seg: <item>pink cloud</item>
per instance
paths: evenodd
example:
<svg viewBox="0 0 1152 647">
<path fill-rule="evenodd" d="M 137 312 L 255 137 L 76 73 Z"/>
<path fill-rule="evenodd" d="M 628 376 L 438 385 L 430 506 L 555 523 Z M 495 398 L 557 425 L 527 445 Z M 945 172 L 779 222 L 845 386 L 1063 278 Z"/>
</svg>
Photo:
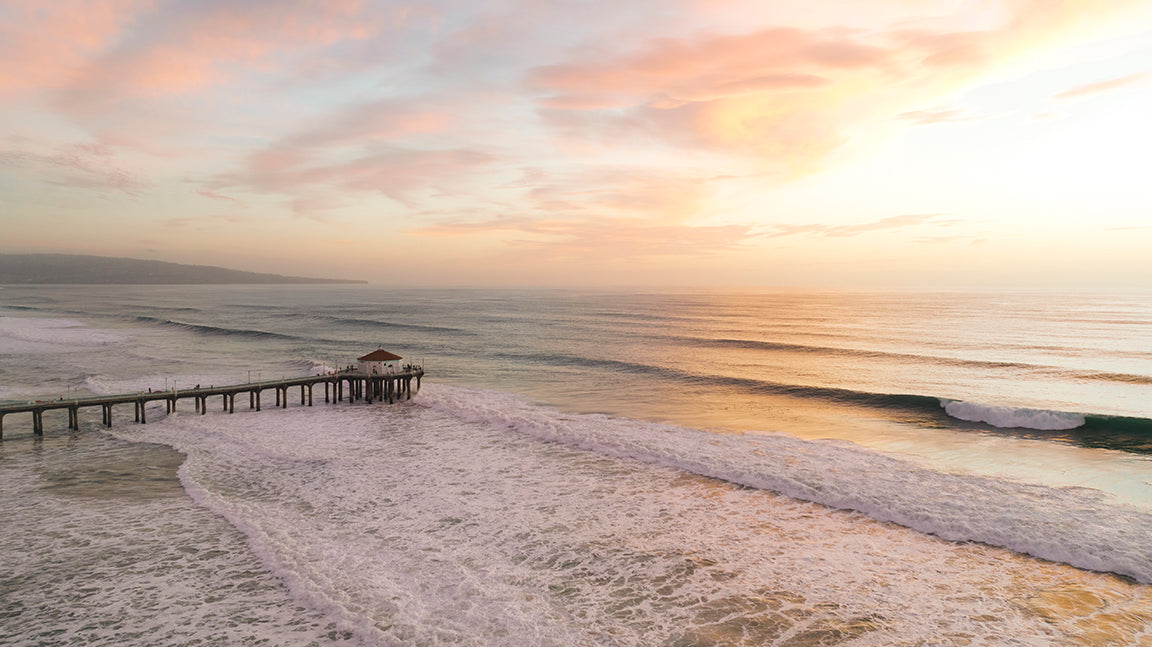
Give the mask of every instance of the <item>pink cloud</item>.
<svg viewBox="0 0 1152 647">
<path fill-rule="evenodd" d="M 605 97 L 616 97 L 620 107 L 645 103 L 653 96 L 665 96 L 676 100 L 699 101 L 754 93 L 818 87 L 828 84 L 825 74 L 834 70 L 881 65 L 890 55 L 881 48 L 861 43 L 849 36 L 820 31 L 810 32 L 795 29 L 775 28 L 743 35 L 707 36 L 691 39 L 660 38 L 650 41 L 634 54 L 597 63 L 580 62 L 542 67 L 532 71 L 528 81 L 532 87 L 553 92 L 572 101 L 585 94 L 596 98 L 592 104 L 603 104 Z"/>
<path fill-rule="evenodd" d="M 935 100 L 1020 51 L 1066 32 L 1081 22 L 1107 14 L 1089 0 L 1071 0 L 1055 5 L 1037 0 L 997 0 L 976 21 L 964 15 L 907 21 L 891 27 L 870 29 L 769 27 L 738 33 L 704 33 L 639 40 L 630 52 L 594 55 L 536 68 L 527 77 L 528 88 L 538 93 L 542 117 L 565 138 L 618 146 L 627 141 L 658 140 L 680 148 L 742 153 L 782 177 L 793 177 L 818 171 L 826 157 L 863 128 L 897 115 L 920 124 L 960 119 L 958 112 L 909 111 L 907 107 Z"/>
<path fill-rule="evenodd" d="M 1081 85 L 1062 92 L 1055 95 L 1056 98 L 1072 98 L 1108 92 L 1140 83 L 1152 76 L 1152 72 L 1146 71 L 1104 81 Z"/>
<path fill-rule="evenodd" d="M 59 86 L 74 77 L 90 58 L 113 46 L 142 13 L 150 9 L 154 3 L 150 0 L 59 0 L 48 5 L 34 0 L 11 0 L 5 4 L 0 22 L 0 94 Z"/>
<path fill-rule="evenodd" d="M 322 2 L 315 0 L 291 0 L 277 3 L 265 0 L 239 3 L 179 4 L 164 7 L 164 11 L 137 14 L 131 38 L 108 39 L 97 48 L 74 58 L 70 80 L 60 88 L 60 102 L 71 112 L 111 109 L 122 99 L 143 98 L 191 93 L 206 87 L 228 83 L 248 75 L 284 72 L 320 53 L 327 46 L 379 36 L 389 23 L 389 13 L 372 11 L 357 0 Z"/>
<path fill-rule="evenodd" d="M 216 200 L 230 202 L 242 206 L 244 204 L 239 200 L 233 197 L 222 195 L 208 190 L 200 189 L 195 192 L 201 196 Z"/>
</svg>

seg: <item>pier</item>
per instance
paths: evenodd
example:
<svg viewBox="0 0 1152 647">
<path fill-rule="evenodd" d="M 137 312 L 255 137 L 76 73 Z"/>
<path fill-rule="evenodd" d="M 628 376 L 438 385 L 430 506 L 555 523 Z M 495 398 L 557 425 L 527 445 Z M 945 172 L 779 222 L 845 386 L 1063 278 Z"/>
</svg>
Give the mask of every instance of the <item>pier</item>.
<svg viewBox="0 0 1152 647">
<path fill-rule="evenodd" d="M 135 423 L 146 424 L 146 404 L 159 401 L 165 402 L 166 413 L 175 413 L 180 400 L 193 399 L 195 412 L 202 415 L 207 412 L 210 400 L 220 399 L 221 412 L 234 413 L 236 395 L 248 394 L 249 410 L 261 411 L 262 393 L 271 390 L 275 393 L 274 407 L 287 408 L 291 391 L 298 386 L 300 390 L 300 406 L 313 406 L 315 386 L 323 384 L 325 402 L 337 403 L 346 400 L 351 403 L 361 400 L 369 404 L 386 401 L 390 404 L 403 399 L 412 399 L 414 381 L 418 392 L 424 368 L 412 365 L 393 371 L 370 371 L 361 369 L 351 369 L 325 374 L 226 386 L 216 386 L 114 395 L 16 403 L 0 403 L 0 441 L 4 433 L 4 417 L 10 414 L 31 413 L 34 436 L 44 436 L 44 413 L 59 410 L 67 411 L 68 430 L 79 430 L 79 413 L 82 408 L 101 407 L 102 424 L 107 427 L 113 426 L 113 406 L 132 404 Z"/>
</svg>

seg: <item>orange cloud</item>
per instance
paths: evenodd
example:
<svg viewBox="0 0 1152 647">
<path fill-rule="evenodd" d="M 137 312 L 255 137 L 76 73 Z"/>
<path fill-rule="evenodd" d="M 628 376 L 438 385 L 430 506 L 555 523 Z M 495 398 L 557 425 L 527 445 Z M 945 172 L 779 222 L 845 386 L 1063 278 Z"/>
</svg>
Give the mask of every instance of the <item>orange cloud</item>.
<svg viewBox="0 0 1152 647">
<path fill-rule="evenodd" d="M 904 112 L 897 115 L 897 118 L 908 121 L 917 125 L 927 125 L 941 123 L 948 123 L 973 120 L 973 118 L 963 111 L 954 109 L 935 109 L 931 110 L 924 110 Z"/>
</svg>

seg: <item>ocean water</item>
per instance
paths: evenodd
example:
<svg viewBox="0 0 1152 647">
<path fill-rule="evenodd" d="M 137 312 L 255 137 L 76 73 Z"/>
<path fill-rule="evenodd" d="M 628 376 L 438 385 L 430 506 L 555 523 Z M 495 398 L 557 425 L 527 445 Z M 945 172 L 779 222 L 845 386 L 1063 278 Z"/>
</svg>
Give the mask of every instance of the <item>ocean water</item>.
<svg viewBox="0 0 1152 647">
<path fill-rule="evenodd" d="M 45 414 L 46 436 L 35 438 L 28 414 L 6 416 L 0 451 L 0 645 L 1152 645 L 1152 293 L 907 294 L 401 290 L 364 286 L 0 287 L 0 400 L 19 401 L 266 380 L 325 371 L 381 346 L 425 367 L 427 375 L 414 399 L 393 405 L 346 402 L 223 412 L 215 401 L 199 416 L 187 400 L 170 416 L 158 402 L 142 426 L 124 406 L 106 431 L 95 408 L 82 412 L 80 431 L 68 431 L 65 412 Z"/>
</svg>

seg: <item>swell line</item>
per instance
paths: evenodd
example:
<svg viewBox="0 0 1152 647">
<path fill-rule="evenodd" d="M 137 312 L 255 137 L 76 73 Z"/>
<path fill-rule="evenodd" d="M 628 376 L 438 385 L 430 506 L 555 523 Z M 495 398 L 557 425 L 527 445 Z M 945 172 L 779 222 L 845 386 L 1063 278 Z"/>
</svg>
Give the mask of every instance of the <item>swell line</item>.
<svg viewBox="0 0 1152 647">
<path fill-rule="evenodd" d="M 272 339 L 280 339 L 296 341 L 315 341 L 314 339 L 254 329 L 236 329 L 184 322 L 142 315 L 138 315 L 132 319 L 139 322 L 180 329 L 206 335 L 221 336 L 235 336 Z"/>
<path fill-rule="evenodd" d="M 885 360 L 900 359 L 923 363 L 964 368 L 1020 370 L 1042 375 L 1057 375 L 1063 378 L 1142 385 L 1152 385 L 1152 376 L 1104 371 L 1075 370 L 1033 363 L 987 360 L 978 360 L 907 353 L 765 341 L 738 339 L 721 339 L 694 337 L 675 337 L 674 341 L 706 348 L 729 348 L 753 350 L 794 352 L 818 355 L 822 354 Z"/>
</svg>

